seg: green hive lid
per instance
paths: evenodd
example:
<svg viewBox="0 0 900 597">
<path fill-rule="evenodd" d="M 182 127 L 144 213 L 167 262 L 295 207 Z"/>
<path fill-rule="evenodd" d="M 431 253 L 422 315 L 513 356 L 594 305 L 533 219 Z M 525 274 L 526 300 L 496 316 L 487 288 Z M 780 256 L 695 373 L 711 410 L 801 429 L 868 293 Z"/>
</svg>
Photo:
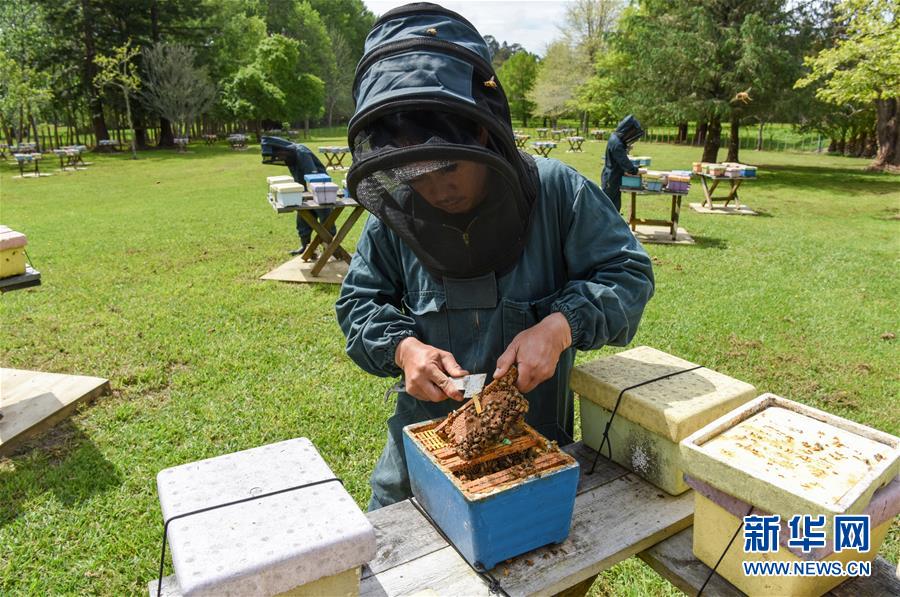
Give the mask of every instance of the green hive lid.
<svg viewBox="0 0 900 597">
<path fill-rule="evenodd" d="M 623 417 L 661 436 L 677 442 L 724 414 L 756 396 L 755 387 L 707 368 L 701 368 L 627 391 L 623 396 L 615 417 Z M 573 370 L 570 385 L 576 393 L 610 411 L 614 408 L 617 397 L 623 389 L 660 376 L 695 367 L 695 364 L 650 347 L 639 347 L 581 365 Z"/>
<path fill-rule="evenodd" d="M 725 492 L 771 513 L 786 517 L 795 514 L 821 514 L 860 513 L 868 504 L 874 491 L 894 479 L 900 469 L 900 439 L 831 414 L 770 394 L 765 394 L 695 432 L 680 445 L 685 472 L 704 481 Z"/>
</svg>

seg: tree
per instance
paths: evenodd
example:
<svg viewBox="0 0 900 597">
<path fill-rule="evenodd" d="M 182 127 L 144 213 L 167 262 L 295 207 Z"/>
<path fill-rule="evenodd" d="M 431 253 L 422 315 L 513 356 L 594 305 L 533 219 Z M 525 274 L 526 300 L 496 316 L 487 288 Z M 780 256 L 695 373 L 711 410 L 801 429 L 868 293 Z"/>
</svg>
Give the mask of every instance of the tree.
<svg viewBox="0 0 900 597">
<path fill-rule="evenodd" d="M 737 94 L 746 93 L 752 101 L 781 92 L 778 73 L 788 67 L 791 60 L 784 38 L 786 34 L 781 0 L 737 0 L 727 3 L 698 4 L 687 0 L 645 0 L 638 8 L 624 11 L 614 43 L 619 51 L 628 55 L 629 60 L 616 75 L 635 112 L 649 116 L 648 124 L 663 117 L 680 122 L 692 119 L 707 127 L 702 161 L 717 161 L 723 119 L 731 122 L 732 140 L 730 157 L 737 158 L 739 122 L 753 109 Z"/>
<path fill-rule="evenodd" d="M 623 2 L 619 0 L 574 0 L 566 4 L 565 26 L 563 30 L 564 35 L 572 45 L 582 48 L 586 53 L 592 64 L 597 57 L 598 52 L 605 48 L 605 37 L 613 31 L 623 8 Z"/>
<path fill-rule="evenodd" d="M 18 122 L 16 129 L 16 142 L 21 142 L 24 131 L 51 99 L 51 93 L 48 87 L 48 77 L 10 58 L 3 49 L 0 49 L 0 121 L 5 127 L 7 122 Z"/>
<path fill-rule="evenodd" d="M 289 103 L 291 109 L 288 113 L 289 117 L 304 120 L 304 137 L 308 139 L 310 120 L 321 116 L 324 109 L 325 89 L 323 81 L 311 73 L 303 73 L 298 79 L 293 96 Z"/>
<path fill-rule="evenodd" d="M 501 45 L 492 35 L 486 35 L 484 38 L 487 45 L 494 69 L 498 71 L 507 60 L 512 56 L 520 52 L 524 52 L 526 50 L 518 43 L 509 44 L 504 40 Z"/>
<path fill-rule="evenodd" d="M 101 89 L 108 85 L 116 87 L 122 94 L 124 99 L 128 124 L 132 131 L 131 142 L 132 159 L 137 159 L 135 141 L 136 133 L 131 111 L 130 96 L 139 90 L 141 81 L 137 74 L 133 59 L 140 53 L 138 49 L 131 47 L 130 40 L 128 43 L 115 49 L 112 56 L 98 55 L 95 60 L 98 70 L 93 83 Z"/>
<path fill-rule="evenodd" d="M 321 78 L 325 77 L 328 69 L 332 68 L 335 60 L 327 29 L 321 17 L 308 1 L 293 2 L 269 0 L 266 16 L 267 29 L 270 35 L 279 35 L 298 41 L 298 72 L 309 72 Z"/>
<path fill-rule="evenodd" d="M 586 82 L 590 74 L 590 66 L 583 54 L 575 50 L 564 40 L 557 40 L 548 46 L 545 57 L 540 63 L 533 89 L 525 96 L 535 104 L 535 113 L 551 118 L 555 126 L 558 118 L 572 111 L 574 107 L 573 101 L 580 86 Z"/>
<path fill-rule="evenodd" d="M 143 96 L 144 102 L 150 109 L 171 122 L 181 126 L 180 135 L 186 136 L 195 119 L 211 107 L 214 101 L 216 91 L 204 68 L 195 66 L 195 53 L 192 49 L 177 43 L 158 43 L 143 52 L 145 76 Z"/>
<path fill-rule="evenodd" d="M 837 105 L 874 105 L 876 114 L 876 130 L 878 149 L 875 159 L 869 167 L 874 170 L 900 169 L 900 87 L 900 25 L 897 21 L 898 4 L 891 0 L 844 0 L 838 8 L 841 20 L 846 23 L 846 32 L 834 45 L 807 59 L 806 64 L 811 72 L 796 83 L 797 88 L 821 82 L 816 94 L 821 100 Z"/>
<path fill-rule="evenodd" d="M 502 84 L 509 102 L 512 114 L 523 121 L 523 126 L 528 126 L 527 122 L 535 108 L 534 102 L 529 99 L 529 94 L 534 86 L 537 75 L 538 67 L 537 57 L 530 53 L 523 51 L 514 54 L 502 64 L 497 74 L 499 79 Z"/>
<path fill-rule="evenodd" d="M 356 61 L 351 48 L 345 36 L 338 30 L 329 30 L 334 61 L 326 71 L 324 81 L 324 102 L 328 127 L 333 126 L 333 119 L 335 115 L 346 116 L 352 112 L 353 106 L 351 91 L 354 75 Z"/>
</svg>

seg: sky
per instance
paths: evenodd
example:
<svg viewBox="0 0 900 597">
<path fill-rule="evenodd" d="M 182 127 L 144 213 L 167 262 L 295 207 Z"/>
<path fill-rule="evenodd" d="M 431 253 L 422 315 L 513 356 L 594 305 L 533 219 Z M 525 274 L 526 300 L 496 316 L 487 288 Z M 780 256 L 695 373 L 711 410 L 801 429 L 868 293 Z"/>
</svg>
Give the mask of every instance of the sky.
<svg viewBox="0 0 900 597">
<path fill-rule="evenodd" d="M 564 21 L 566 0 L 520 0 L 512 1 L 490 0 L 436 0 L 437 3 L 460 14 L 472 23 L 482 35 L 493 35 L 499 42 L 519 43 L 528 51 L 543 56 L 547 44 L 562 35 L 560 28 Z M 406 4 L 412 0 L 363 0 L 366 6 L 376 15 L 380 15 L 393 8 Z"/>
</svg>

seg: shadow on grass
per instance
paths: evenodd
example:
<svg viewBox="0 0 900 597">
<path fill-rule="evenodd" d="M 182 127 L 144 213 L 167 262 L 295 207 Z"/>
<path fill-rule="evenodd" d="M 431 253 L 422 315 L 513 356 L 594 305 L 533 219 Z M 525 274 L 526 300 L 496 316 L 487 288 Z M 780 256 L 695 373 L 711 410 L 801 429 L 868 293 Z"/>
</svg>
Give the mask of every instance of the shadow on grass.
<svg viewBox="0 0 900 597">
<path fill-rule="evenodd" d="M 729 246 L 727 240 L 718 238 L 699 236 L 691 235 L 696 243 L 692 245 L 684 245 L 691 248 L 707 249 L 727 250 Z"/>
<path fill-rule="evenodd" d="M 760 169 L 765 170 L 765 179 L 769 185 L 798 189 L 802 188 L 838 194 L 842 197 L 852 196 L 855 191 L 860 189 L 872 194 L 885 194 L 897 191 L 899 177 L 890 174 L 866 171 L 862 169 L 788 165 L 759 165 Z"/>
<path fill-rule="evenodd" d="M 0 470 L 0 527 L 10 524 L 23 513 L 23 505 L 48 492 L 52 492 L 58 501 L 68 508 L 86 501 L 95 495 L 120 485 L 123 479 L 116 469 L 82 430 L 70 421 L 64 421 L 56 426 L 52 431 L 38 439 L 25 444 L 11 456 L 12 470 Z"/>
</svg>

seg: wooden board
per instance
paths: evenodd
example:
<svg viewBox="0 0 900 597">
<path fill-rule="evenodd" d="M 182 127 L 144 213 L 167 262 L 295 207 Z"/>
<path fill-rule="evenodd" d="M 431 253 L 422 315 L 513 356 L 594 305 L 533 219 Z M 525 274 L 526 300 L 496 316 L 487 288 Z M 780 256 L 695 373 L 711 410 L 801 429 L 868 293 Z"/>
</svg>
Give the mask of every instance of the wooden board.
<svg viewBox="0 0 900 597">
<path fill-rule="evenodd" d="M 41 273 L 26 264 L 26 270 L 24 274 L 0 279 L 0 292 L 5 292 L 41 285 Z"/>
<path fill-rule="evenodd" d="M 595 452 L 578 443 L 564 448 L 583 466 L 570 536 L 562 545 L 535 550 L 496 567 L 492 572 L 509 595 L 552 594 L 575 584 L 623 560 L 692 523 L 693 497 L 690 491 L 677 497 L 669 496 L 612 462 L 601 457 L 593 474 L 587 475 Z M 368 514 L 376 528 L 378 548 L 377 557 L 363 570 L 362 595 L 431 594 L 488 594 L 488 587 L 410 502 L 403 502 Z"/>
<path fill-rule="evenodd" d="M 1 368 L 0 373 L 0 426 L 0 455 L 8 453 L 23 441 L 47 429 L 69 415 L 79 403 L 109 392 L 109 381 L 102 378 L 39 372 L 24 370 Z"/>
<path fill-rule="evenodd" d="M 273 280 L 298 283 L 318 283 L 341 284 L 346 276 L 348 269 L 347 263 L 341 260 L 329 260 L 318 276 L 312 276 L 312 269 L 317 262 L 313 261 L 305 262 L 301 256 L 297 256 L 262 276 L 262 280 Z"/>
<path fill-rule="evenodd" d="M 709 574 L 711 569 L 694 557 L 692 551 L 692 526 L 680 532 L 639 554 L 639 557 L 670 582 L 688 595 L 695 595 Z M 872 564 L 872 574 L 868 577 L 860 577 L 848 580 L 826 594 L 833 597 L 847 597 L 863 595 L 900 595 L 900 579 L 895 575 L 894 566 L 879 556 Z M 709 597 L 737 597 L 744 594 L 716 573 L 702 593 Z"/>
<path fill-rule="evenodd" d="M 682 227 L 678 228 L 676 234 L 676 240 L 673 241 L 669 226 L 651 226 L 638 224 L 633 232 L 634 236 L 642 243 L 657 244 L 669 244 L 690 245 L 695 244 L 694 240 L 686 230 Z"/>
<path fill-rule="evenodd" d="M 705 214 L 734 215 L 758 215 L 758 213 L 747 206 L 743 204 L 737 206 L 733 205 L 719 206 L 715 206 L 711 209 L 701 203 L 690 203 L 689 205 L 691 209 L 698 213 Z"/>
</svg>

